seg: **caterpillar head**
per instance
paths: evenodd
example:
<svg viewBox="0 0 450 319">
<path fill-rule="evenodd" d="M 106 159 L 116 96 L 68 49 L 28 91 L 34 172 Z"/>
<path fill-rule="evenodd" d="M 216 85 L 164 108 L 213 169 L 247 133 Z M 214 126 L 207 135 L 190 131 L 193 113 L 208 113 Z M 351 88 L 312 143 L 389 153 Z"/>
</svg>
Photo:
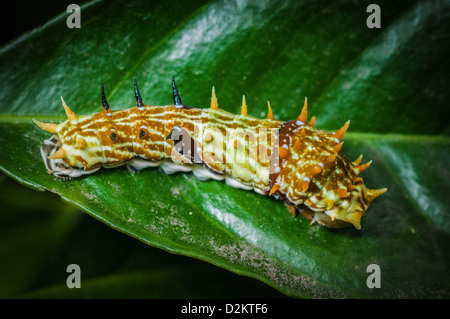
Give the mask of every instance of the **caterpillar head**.
<svg viewBox="0 0 450 319">
<path fill-rule="evenodd" d="M 54 134 L 53 136 L 45 141 L 41 148 L 41 153 L 48 171 L 58 177 L 64 179 L 68 179 L 95 172 L 101 167 L 115 167 L 130 159 L 134 158 L 134 154 L 141 155 L 147 142 L 151 140 L 146 126 L 142 124 L 142 113 L 146 110 L 139 91 L 136 80 L 134 80 L 134 90 L 136 101 L 136 108 L 112 112 L 105 95 L 103 83 L 101 89 L 102 111 L 89 116 L 77 117 L 61 98 L 68 120 L 59 124 L 43 123 L 32 119 L 40 128 Z M 135 125 L 129 125 L 123 121 L 128 118 L 134 118 Z M 180 101 L 178 93 L 174 90 L 174 101 L 176 93 Z M 138 144 L 142 148 L 134 148 Z M 136 140 L 140 143 L 132 143 Z"/>
<path fill-rule="evenodd" d="M 103 111 L 95 114 L 91 117 L 88 116 L 78 117 L 69 108 L 61 96 L 62 104 L 69 119 L 59 124 L 51 124 L 33 120 L 40 128 L 54 134 L 53 136 L 45 141 L 41 147 L 41 153 L 48 172 L 62 179 L 69 179 L 97 171 L 105 162 L 105 150 L 111 147 L 114 143 L 118 141 L 121 133 L 113 127 L 108 119 L 112 117 L 112 113 L 105 96 L 103 84 L 102 85 L 102 103 Z M 135 81 L 135 92 L 139 93 Z M 142 100 L 139 94 L 139 101 L 142 105 Z M 106 162 L 107 164 L 112 165 L 115 163 Z M 100 125 L 97 123 L 109 123 Z M 138 95 L 136 98 L 138 102 Z"/>
<path fill-rule="evenodd" d="M 152 140 L 147 129 L 147 124 L 145 120 L 145 105 L 139 92 L 136 79 L 134 79 L 134 90 L 136 101 L 136 108 L 112 112 L 105 95 L 103 82 L 101 88 L 102 112 L 96 113 L 90 116 L 77 117 L 61 98 L 68 120 L 59 124 L 51 124 L 33 120 L 40 128 L 53 134 L 53 136 L 45 141 L 41 148 L 41 154 L 49 173 L 63 179 L 69 179 L 94 172 L 101 167 L 113 167 L 121 165 L 137 156 L 141 156 L 146 152 L 151 152 L 147 144 Z M 175 107 L 183 106 L 173 77 L 172 82 Z M 158 152 L 162 151 L 157 144 Z"/>
<path fill-rule="evenodd" d="M 49 139 L 45 140 L 41 147 L 41 154 L 47 169 L 49 173 L 54 175 L 59 178 L 67 180 L 86 174 L 92 173 L 100 168 L 100 162 L 98 157 L 93 156 L 92 151 L 92 144 L 95 143 L 95 138 L 87 140 L 81 131 L 78 126 L 79 121 L 83 121 L 82 117 L 78 118 L 69 108 L 61 97 L 62 101 L 68 120 L 58 124 L 43 123 L 34 119 L 32 120 L 42 129 L 53 134 Z"/>
<path fill-rule="evenodd" d="M 297 119 L 284 123 L 280 130 L 277 143 L 272 154 L 270 173 L 270 195 L 285 201 L 290 205 L 295 205 L 303 215 L 314 222 L 333 228 L 352 225 L 358 229 L 361 229 L 360 219 L 373 199 L 384 193 L 388 189 L 372 190 L 366 188 L 362 179 L 357 175 L 369 166 L 371 162 L 360 165 L 362 156 L 352 163 L 341 150 L 343 144 L 342 139 L 349 125 L 349 121 L 340 129 L 332 133 L 316 129 L 314 125 L 314 119 L 307 124 L 307 100 L 304 105 L 300 115 Z"/>
</svg>

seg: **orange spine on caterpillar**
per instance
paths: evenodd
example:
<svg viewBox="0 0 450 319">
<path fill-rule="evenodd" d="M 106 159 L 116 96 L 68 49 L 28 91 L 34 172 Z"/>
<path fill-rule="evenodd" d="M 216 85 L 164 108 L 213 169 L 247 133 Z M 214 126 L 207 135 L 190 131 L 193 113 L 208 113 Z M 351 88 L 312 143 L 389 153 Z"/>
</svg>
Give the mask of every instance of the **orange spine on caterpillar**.
<svg viewBox="0 0 450 319">
<path fill-rule="evenodd" d="M 373 190 L 366 188 L 360 174 L 372 163 L 361 164 L 362 155 L 352 163 L 342 152 L 343 138 L 349 126 L 349 121 L 340 129 L 331 133 L 315 128 L 315 116 L 308 122 L 307 98 L 297 119 L 285 122 L 275 120 L 269 101 L 267 119 L 258 119 L 248 115 L 247 104 L 243 95 L 240 114 L 235 115 L 220 109 L 213 86 L 210 108 L 202 109 L 187 106 L 183 104 L 173 76 L 172 81 L 173 104 L 165 106 L 145 105 L 135 79 L 134 86 L 136 105 L 128 109 L 112 111 L 106 98 L 103 83 L 101 90 L 102 111 L 88 116 L 77 116 L 61 98 L 68 120 L 59 124 L 44 123 L 34 120 L 40 128 L 54 134 L 51 138 L 45 140 L 41 148 L 41 153 L 48 172 L 62 179 L 70 179 L 93 173 L 102 167 L 109 168 L 126 164 L 133 169 L 138 170 L 148 167 L 161 167 L 164 173 L 191 172 L 201 180 L 215 179 L 224 181 L 231 186 L 253 191 L 285 201 L 291 212 L 298 211 L 311 221 L 331 228 L 353 225 L 356 229 L 361 229 L 361 218 L 373 199 L 384 193 L 386 189 Z"/>
</svg>

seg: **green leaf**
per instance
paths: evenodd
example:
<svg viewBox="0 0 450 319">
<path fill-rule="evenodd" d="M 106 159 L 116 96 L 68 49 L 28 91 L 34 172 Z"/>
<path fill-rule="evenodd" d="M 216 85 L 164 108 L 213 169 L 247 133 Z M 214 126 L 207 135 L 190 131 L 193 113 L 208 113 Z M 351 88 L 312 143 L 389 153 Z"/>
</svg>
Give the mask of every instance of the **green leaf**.
<svg viewBox="0 0 450 319">
<path fill-rule="evenodd" d="M 0 77 L 4 86 L 0 96 L 0 169 L 21 183 L 39 190 L 49 190 L 110 226 L 155 247 L 203 260 L 237 273 L 261 280 L 291 297 L 450 297 L 450 275 L 450 212 L 448 204 L 450 144 L 447 110 L 449 95 L 447 76 L 450 70 L 448 55 L 450 1 L 388 1 L 379 3 L 382 13 L 382 29 L 367 29 L 367 1 L 332 1 L 184 2 L 168 1 L 160 3 L 110 1 L 106 3 L 95 1 L 82 6 L 82 29 L 67 29 L 65 22 L 67 13 L 2 48 L 0 52 Z M 32 124 L 31 117 L 58 123 L 65 118 L 58 96 L 63 95 L 68 105 L 79 115 L 100 111 L 100 83 L 104 83 L 110 105 L 114 110 L 133 106 L 133 78 L 138 79 L 145 103 L 166 105 L 171 103 L 170 77 L 175 74 L 184 103 L 198 107 L 209 107 L 211 85 L 215 86 L 221 108 L 233 112 L 239 111 L 241 95 L 245 93 L 250 115 L 265 116 L 268 98 L 278 119 L 289 120 L 298 115 L 304 96 L 308 96 L 310 115 L 316 115 L 318 128 L 335 130 L 350 118 L 351 124 L 343 150 L 352 159 L 361 154 L 375 162 L 362 176 L 369 188 L 389 187 L 389 191 L 372 204 L 364 218 L 360 232 L 353 229 L 333 230 L 311 225 L 303 217 L 292 218 L 283 204 L 265 196 L 232 188 L 216 181 L 202 182 L 187 174 L 168 176 L 153 168 L 134 174 L 123 168 L 102 170 L 91 176 L 69 182 L 60 181 L 46 173 L 38 148 L 47 135 Z M 367 288 L 369 264 L 379 264 L 381 271 L 381 288 Z"/>
<path fill-rule="evenodd" d="M 168 253 L 148 246 L 108 227 L 76 209 L 72 205 L 64 203 L 57 195 L 49 192 L 37 192 L 21 185 L 1 174 L 0 180 L 2 211 L 0 218 L 0 280 L 0 298 L 138 298 L 228 298 L 245 297 L 277 298 L 283 296 L 272 288 L 256 280 L 235 275 L 227 271 L 198 260 Z M 66 271 L 68 264 L 78 264 L 81 271 L 81 289 L 69 289 L 66 284 L 67 277 L 71 274 Z"/>
</svg>

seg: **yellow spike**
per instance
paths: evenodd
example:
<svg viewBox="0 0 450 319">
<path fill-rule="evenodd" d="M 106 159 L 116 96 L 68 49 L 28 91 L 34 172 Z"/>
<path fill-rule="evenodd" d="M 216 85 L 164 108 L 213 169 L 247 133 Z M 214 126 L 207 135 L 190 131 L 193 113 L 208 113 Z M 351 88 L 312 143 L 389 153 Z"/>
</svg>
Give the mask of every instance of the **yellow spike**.
<svg viewBox="0 0 450 319">
<path fill-rule="evenodd" d="M 314 127 L 315 127 L 315 123 L 316 119 L 315 116 L 313 116 L 310 121 L 309 124 Z"/>
<path fill-rule="evenodd" d="M 79 149 L 83 149 L 86 145 L 85 139 L 83 137 L 79 136 L 76 141 L 75 148 Z"/>
<path fill-rule="evenodd" d="M 309 188 L 310 182 L 308 181 L 303 180 L 301 183 L 301 185 L 303 193 L 307 192 L 308 188 Z"/>
<path fill-rule="evenodd" d="M 369 200 L 372 201 L 372 200 L 386 192 L 389 189 L 385 188 L 381 188 L 383 189 L 373 190 L 366 189 L 366 195 Z"/>
<path fill-rule="evenodd" d="M 48 123 L 44 123 L 33 119 L 34 123 L 42 129 L 50 133 L 55 133 L 57 125 L 57 124 Z"/>
<path fill-rule="evenodd" d="M 344 136 L 349 126 L 350 122 L 350 120 L 348 120 L 344 125 L 343 127 L 342 127 L 338 130 L 334 132 L 334 137 L 338 139 L 340 142 Z"/>
<path fill-rule="evenodd" d="M 353 182 L 358 183 L 356 182 L 362 181 L 362 178 L 359 177 L 355 177 L 353 181 Z"/>
<path fill-rule="evenodd" d="M 352 162 L 355 166 L 359 165 L 361 162 L 363 157 L 362 153 L 356 160 Z"/>
<path fill-rule="evenodd" d="M 340 143 L 335 146 L 334 145 L 334 150 L 337 152 L 339 152 L 341 149 L 344 142 L 342 142 Z"/>
<path fill-rule="evenodd" d="M 311 174 L 315 176 L 321 173 L 322 172 L 322 168 L 321 166 L 316 164 L 317 165 L 313 165 L 311 169 Z"/>
<path fill-rule="evenodd" d="M 77 120 L 77 117 L 74 112 L 70 110 L 70 109 L 66 104 L 62 96 L 61 95 L 61 100 L 67 116 L 70 121 L 75 120 Z"/>
<path fill-rule="evenodd" d="M 305 96 L 305 100 L 304 105 L 302 109 L 301 113 L 298 118 L 301 122 L 306 123 L 307 121 L 307 99 Z"/>
<path fill-rule="evenodd" d="M 330 163 L 333 163 L 335 161 L 336 157 L 336 155 L 334 154 L 332 154 L 327 157 L 327 161 Z"/>
<path fill-rule="evenodd" d="M 218 103 L 215 93 L 215 89 L 213 85 L 212 90 L 211 105 L 211 109 L 215 109 L 214 110 L 218 109 Z"/>
<path fill-rule="evenodd" d="M 328 210 L 331 210 L 329 209 L 333 208 L 334 204 L 335 204 L 334 200 L 330 199 L 328 199 L 324 201 L 325 205 L 326 205 Z"/>
<path fill-rule="evenodd" d="M 359 165 L 356 167 L 358 169 L 359 173 L 363 172 L 366 169 L 371 165 L 372 161 L 372 160 L 370 161 L 369 162 L 365 164 Z"/>
<path fill-rule="evenodd" d="M 270 196 L 281 187 L 277 184 L 275 184 L 272 188 L 269 193 L 269 197 Z"/>
<path fill-rule="evenodd" d="M 283 159 L 288 155 L 289 151 L 289 150 L 284 147 L 279 147 L 279 157 Z"/>
<path fill-rule="evenodd" d="M 243 95 L 241 110 L 241 115 L 247 115 L 247 107 L 245 99 L 245 95 Z"/>
<path fill-rule="evenodd" d="M 305 136 L 306 134 L 305 128 L 303 127 L 301 127 L 300 134 Z"/>
<path fill-rule="evenodd" d="M 268 113 L 267 120 L 272 120 L 274 119 L 273 114 L 270 103 L 271 102 L 267 101 L 268 105 Z"/>
<path fill-rule="evenodd" d="M 52 159 L 51 160 L 64 158 L 66 157 L 66 153 L 64 149 L 62 148 L 59 149 L 59 150 L 52 154 L 53 155 L 48 156 L 48 159 Z"/>
</svg>

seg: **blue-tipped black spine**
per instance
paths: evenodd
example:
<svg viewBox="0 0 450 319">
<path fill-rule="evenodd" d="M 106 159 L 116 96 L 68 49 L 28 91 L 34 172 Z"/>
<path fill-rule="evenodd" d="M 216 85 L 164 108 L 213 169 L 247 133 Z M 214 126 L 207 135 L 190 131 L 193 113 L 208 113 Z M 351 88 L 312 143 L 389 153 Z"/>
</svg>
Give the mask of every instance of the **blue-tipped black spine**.
<svg viewBox="0 0 450 319">
<path fill-rule="evenodd" d="M 173 75 L 172 77 L 172 81 L 173 93 L 174 105 L 179 108 L 183 107 L 183 105 L 177 88 L 175 83 L 175 79 Z"/>
<path fill-rule="evenodd" d="M 102 83 L 101 89 L 101 93 L 102 105 L 104 109 L 107 113 L 109 112 L 110 108 L 105 95 L 104 88 L 104 84 Z"/>
<path fill-rule="evenodd" d="M 142 98 L 138 89 L 137 82 L 135 78 L 134 81 L 134 94 L 135 92 L 136 103 L 137 107 L 144 107 L 144 104 Z"/>
</svg>

